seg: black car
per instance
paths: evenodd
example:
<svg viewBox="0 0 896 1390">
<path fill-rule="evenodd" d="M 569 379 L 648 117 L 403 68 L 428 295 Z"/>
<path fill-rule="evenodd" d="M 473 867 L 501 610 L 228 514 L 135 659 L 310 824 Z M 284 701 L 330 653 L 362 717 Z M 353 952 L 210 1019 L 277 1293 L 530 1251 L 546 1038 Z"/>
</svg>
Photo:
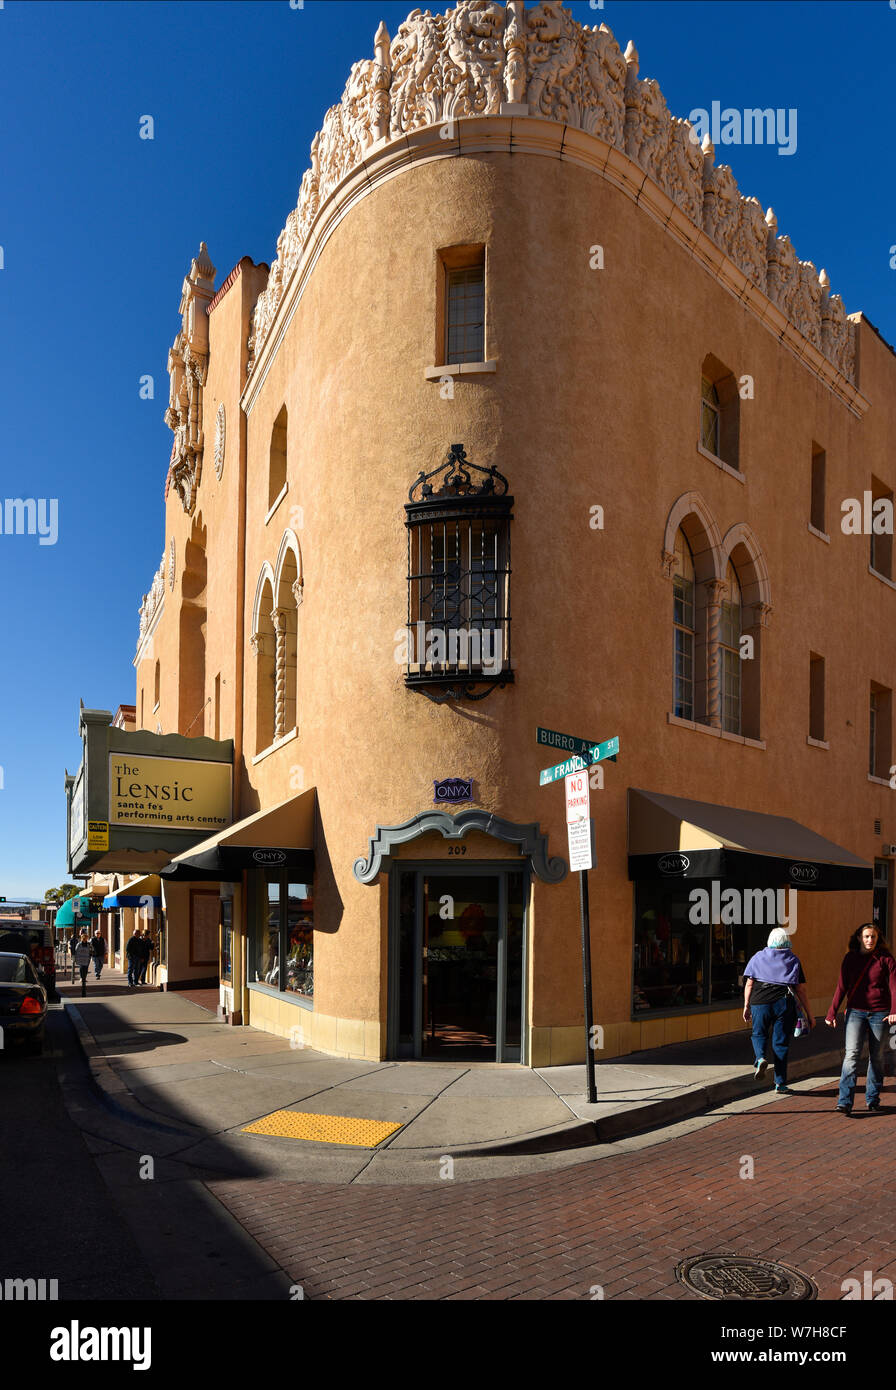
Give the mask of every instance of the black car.
<svg viewBox="0 0 896 1390">
<path fill-rule="evenodd" d="M 0 955 L 0 1028 L 4 1047 L 8 1040 L 22 1040 L 30 1051 L 39 1053 L 43 1049 L 47 1008 L 47 994 L 30 959 L 25 955 L 4 950 Z"/>
<path fill-rule="evenodd" d="M 0 918 L 0 953 L 8 952 L 25 954 L 29 957 L 51 1002 L 57 1001 L 55 953 L 52 928 L 45 923 Z"/>
</svg>

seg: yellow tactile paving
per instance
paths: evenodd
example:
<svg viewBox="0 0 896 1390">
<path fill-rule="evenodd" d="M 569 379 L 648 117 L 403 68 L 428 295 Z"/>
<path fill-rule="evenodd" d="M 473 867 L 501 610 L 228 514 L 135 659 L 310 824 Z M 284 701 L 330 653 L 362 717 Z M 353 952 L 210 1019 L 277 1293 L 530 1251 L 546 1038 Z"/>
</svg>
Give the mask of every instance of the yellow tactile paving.
<svg viewBox="0 0 896 1390">
<path fill-rule="evenodd" d="M 355 1117 L 347 1117 L 282 1110 L 277 1110 L 243 1128 L 242 1132 L 292 1138 L 311 1141 L 373 1148 L 402 1127 L 401 1123 L 387 1122 Z"/>
</svg>

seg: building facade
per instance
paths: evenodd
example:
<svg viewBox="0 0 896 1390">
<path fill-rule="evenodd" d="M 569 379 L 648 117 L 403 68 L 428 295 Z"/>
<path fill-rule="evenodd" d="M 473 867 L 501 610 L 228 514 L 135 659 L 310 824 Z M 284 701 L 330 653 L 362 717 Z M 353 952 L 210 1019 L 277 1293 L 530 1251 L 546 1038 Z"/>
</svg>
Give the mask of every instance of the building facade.
<svg viewBox="0 0 896 1390">
<path fill-rule="evenodd" d="M 570 750 L 563 740 L 537 744 L 537 727 L 621 742 L 618 760 L 589 771 L 597 857 L 590 875 L 596 1018 L 604 1057 L 740 1027 L 740 968 L 780 915 L 791 928 L 816 1008 L 829 999 L 848 933 L 874 913 L 889 933 L 891 840 L 896 840 L 890 773 L 895 656 L 882 638 L 895 601 L 891 535 L 872 523 L 893 502 L 894 354 L 865 317 L 848 314 L 828 283 L 692 131 L 605 27 L 581 27 L 561 5 L 465 1 L 443 16 L 415 11 L 392 38 L 380 24 L 372 58 L 354 65 L 341 102 L 328 111 L 271 267 L 244 258 L 220 286 L 204 242 L 182 286 L 180 330 L 169 356 L 172 455 L 166 480 L 164 557 L 141 610 L 134 714 L 139 732 L 233 743 L 232 824 L 160 867 L 168 945 L 217 931 L 222 1014 L 326 1051 L 357 1057 L 475 1058 L 545 1066 L 584 1056 L 578 875 L 569 873 L 563 788 L 538 776 Z M 872 524 L 844 530 L 842 502 L 853 497 Z M 200 961 L 177 980 L 209 975 Z"/>
</svg>

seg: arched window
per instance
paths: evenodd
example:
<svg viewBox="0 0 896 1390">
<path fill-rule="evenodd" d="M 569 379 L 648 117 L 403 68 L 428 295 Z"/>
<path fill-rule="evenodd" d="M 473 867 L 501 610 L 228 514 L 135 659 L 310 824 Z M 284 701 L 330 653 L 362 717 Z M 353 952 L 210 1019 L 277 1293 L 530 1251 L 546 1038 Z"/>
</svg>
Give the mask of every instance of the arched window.
<svg viewBox="0 0 896 1390">
<path fill-rule="evenodd" d="M 273 428 L 270 449 L 268 504 L 269 511 L 274 506 L 286 486 L 287 478 L 287 448 L 288 414 L 285 405 L 277 417 Z"/>
<path fill-rule="evenodd" d="M 157 658 L 155 665 L 154 678 L 154 712 L 158 708 L 160 701 L 160 662 Z"/>
<path fill-rule="evenodd" d="M 741 666 L 740 645 L 742 626 L 742 599 L 740 583 L 731 560 L 727 563 L 725 583 L 721 598 L 719 622 L 719 642 L 721 661 L 721 698 L 722 728 L 726 731 L 737 734 L 742 732 Z"/>
<path fill-rule="evenodd" d="M 297 540 L 292 532 L 287 532 L 283 538 L 278 558 L 274 588 L 275 604 L 272 616 L 275 638 L 274 712 L 274 740 L 282 738 L 297 727 L 297 671 L 299 607 L 303 597 L 303 584 L 301 572 L 301 558 Z"/>
<path fill-rule="evenodd" d="M 273 618 L 274 608 L 273 576 L 269 564 L 265 566 L 259 581 L 254 610 L 251 645 L 256 665 L 255 693 L 256 697 L 256 754 L 264 752 L 274 741 L 275 680 L 276 637 Z"/>
<path fill-rule="evenodd" d="M 185 546 L 181 584 L 181 604 L 179 618 L 179 668 L 178 697 L 179 703 L 178 732 L 186 736 L 199 737 L 205 734 L 207 603 L 207 532 L 200 513 L 194 521 L 189 539 Z"/>
<path fill-rule="evenodd" d="M 696 632 L 695 587 L 695 571 L 691 549 L 683 533 L 679 528 L 675 541 L 673 576 L 674 668 L 674 714 L 680 718 L 694 720 L 694 663 Z"/>
<path fill-rule="evenodd" d="M 739 410 L 740 398 L 737 380 L 732 371 L 713 356 L 709 355 L 703 361 L 701 373 L 701 402 L 700 443 L 703 449 L 732 468 L 740 471 L 739 456 Z"/>
</svg>

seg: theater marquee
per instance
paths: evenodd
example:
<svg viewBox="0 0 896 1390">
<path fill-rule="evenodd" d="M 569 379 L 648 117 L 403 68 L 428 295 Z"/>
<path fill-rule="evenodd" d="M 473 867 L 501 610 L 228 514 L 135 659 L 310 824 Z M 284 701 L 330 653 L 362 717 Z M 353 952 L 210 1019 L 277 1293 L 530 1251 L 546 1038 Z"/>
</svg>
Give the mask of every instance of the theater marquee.
<svg viewBox="0 0 896 1390">
<path fill-rule="evenodd" d="M 109 823 L 115 825 L 187 829 L 206 832 L 218 830 L 230 824 L 231 800 L 231 766 L 226 763 L 156 757 L 109 752 Z"/>
</svg>

